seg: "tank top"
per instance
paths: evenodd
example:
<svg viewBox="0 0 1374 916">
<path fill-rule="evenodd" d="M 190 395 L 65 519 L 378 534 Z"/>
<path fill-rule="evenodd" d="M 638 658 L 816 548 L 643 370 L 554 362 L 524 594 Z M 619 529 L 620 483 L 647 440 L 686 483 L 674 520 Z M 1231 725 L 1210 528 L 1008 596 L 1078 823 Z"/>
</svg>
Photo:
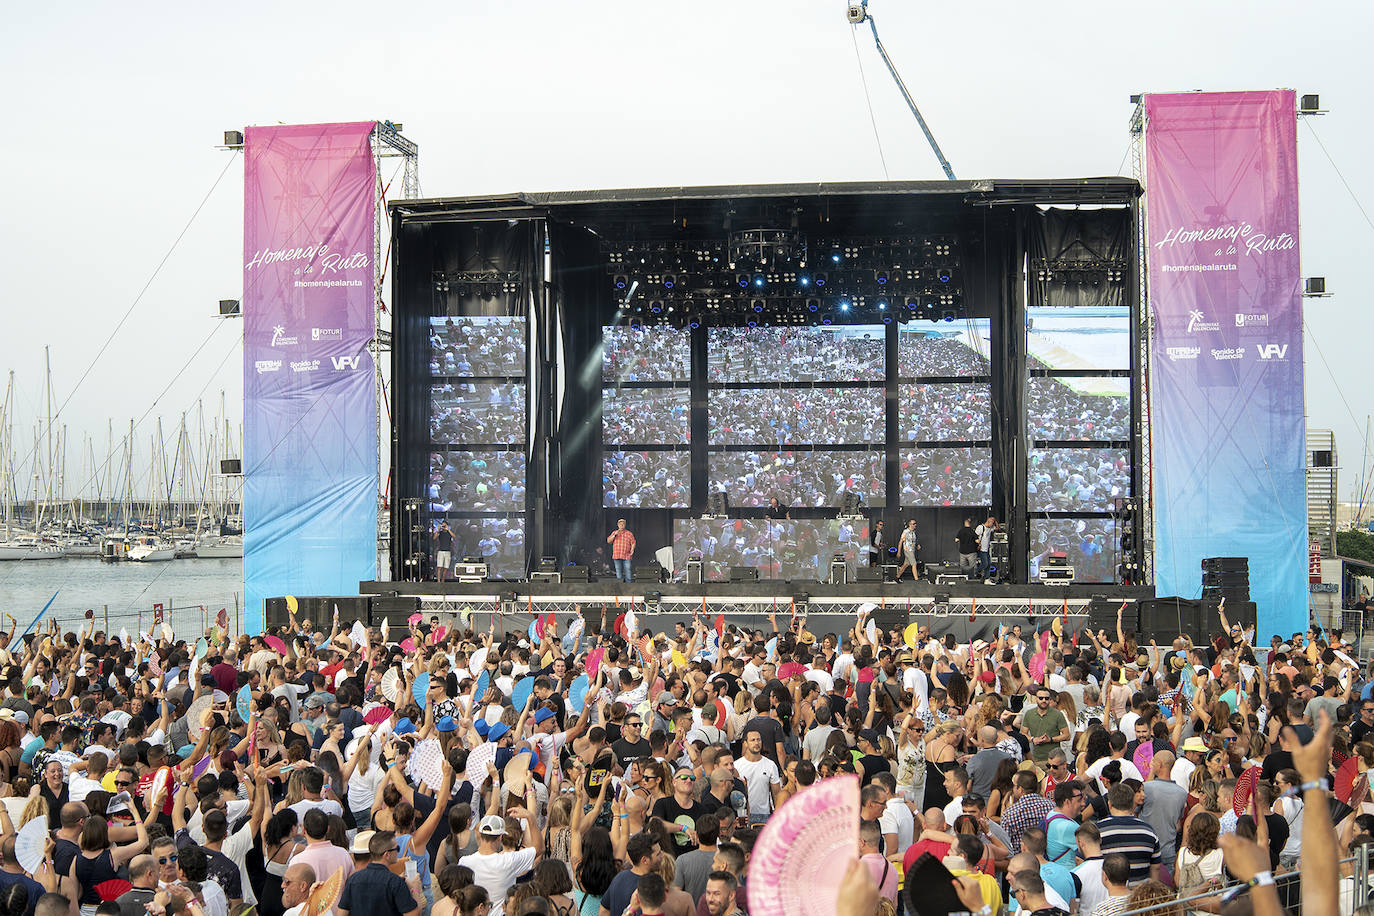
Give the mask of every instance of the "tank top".
<svg viewBox="0 0 1374 916">
<path fill-rule="evenodd" d="M 431 878 L 428 853 L 425 849 L 415 850 L 410 849 L 412 836 L 408 834 L 397 838 L 401 856 L 407 856 L 416 862 L 417 871 L 422 887 L 429 888 L 431 884 Z"/>
<path fill-rule="evenodd" d="M 112 862 L 111 852 L 107 849 L 94 858 L 89 858 L 83 854 L 78 854 L 75 860 L 75 873 L 82 890 L 79 902 L 82 905 L 96 906 L 102 902 L 99 893 L 95 890 L 97 884 L 117 878 Z"/>
</svg>

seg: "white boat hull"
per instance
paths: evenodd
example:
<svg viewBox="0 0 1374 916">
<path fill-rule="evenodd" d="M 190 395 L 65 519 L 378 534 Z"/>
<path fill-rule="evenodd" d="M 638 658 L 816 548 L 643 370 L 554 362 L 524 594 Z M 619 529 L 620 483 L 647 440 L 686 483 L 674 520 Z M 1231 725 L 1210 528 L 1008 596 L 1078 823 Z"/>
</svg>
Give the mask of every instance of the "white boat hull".
<svg viewBox="0 0 1374 916">
<path fill-rule="evenodd" d="M 63 555 L 61 548 L 55 546 L 35 545 L 0 545 L 0 560 L 35 560 L 60 559 Z"/>
<path fill-rule="evenodd" d="M 169 561 L 175 558 L 176 550 L 174 546 L 154 547 L 140 545 L 132 548 L 128 551 L 126 558 L 131 561 L 138 562 L 154 562 Z"/>
</svg>

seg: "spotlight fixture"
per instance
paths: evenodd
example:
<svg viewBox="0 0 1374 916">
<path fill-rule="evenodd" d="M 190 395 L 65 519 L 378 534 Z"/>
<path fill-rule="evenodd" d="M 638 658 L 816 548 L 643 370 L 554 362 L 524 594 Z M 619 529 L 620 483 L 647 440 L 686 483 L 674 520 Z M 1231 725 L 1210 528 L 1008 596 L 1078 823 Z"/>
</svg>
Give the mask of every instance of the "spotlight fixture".
<svg viewBox="0 0 1374 916">
<path fill-rule="evenodd" d="M 662 285 L 668 289 L 673 289 L 677 284 L 677 277 L 672 274 L 667 274 L 662 279 Z"/>
</svg>

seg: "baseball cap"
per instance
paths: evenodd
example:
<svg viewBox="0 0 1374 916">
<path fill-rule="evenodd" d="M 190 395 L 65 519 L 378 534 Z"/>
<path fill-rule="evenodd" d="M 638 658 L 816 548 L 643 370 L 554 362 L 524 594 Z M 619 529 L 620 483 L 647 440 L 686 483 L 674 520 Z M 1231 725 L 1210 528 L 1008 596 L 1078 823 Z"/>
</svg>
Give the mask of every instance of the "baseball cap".
<svg viewBox="0 0 1374 916">
<path fill-rule="evenodd" d="M 875 730 L 871 729 L 861 729 L 857 736 L 861 740 L 866 741 L 876 748 L 879 744 L 880 738 Z"/>
<path fill-rule="evenodd" d="M 656 705 L 674 707 L 677 705 L 677 698 L 670 692 L 666 690 L 659 694 Z"/>
<path fill-rule="evenodd" d="M 993 684 L 996 678 L 995 673 L 989 670 L 984 670 L 979 675 L 979 680 L 986 684 Z"/>
<path fill-rule="evenodd" d="M 437 731 L 442 732 L 451 732 L 457 730 L 457 724 L 453 717 L 448 715 L 440 717 L 436 724 Z"/>
<path fill-rule="evenodd" d="M 13 721 L 26 725 L 29 723 L 29 716 L 24 710 L 15 710 L 13 713 Z"/>
<path fill-rule="evenodd" d="M 503 836 L 506 832 L 506 827 L 504 819 L 497 815 L 487 815 L 480 820 L 479 831 L 482 835 L 491 836 Z"/>
<path fill-rule="evenodd" d="M 374 829 L 373 830 L 359 831 L 355 836 L 349 848 L 350 853 L 356 856 L 370 855 L 369 844 L 372 837 L 375 833 Z"/>
<path fill-rule="evenodd" d="M 533 718 L 536 725 L 555 717 L 555 713 L 551 710 L 547 708 L 540 708 L 535 714 Z"/>
</svg>

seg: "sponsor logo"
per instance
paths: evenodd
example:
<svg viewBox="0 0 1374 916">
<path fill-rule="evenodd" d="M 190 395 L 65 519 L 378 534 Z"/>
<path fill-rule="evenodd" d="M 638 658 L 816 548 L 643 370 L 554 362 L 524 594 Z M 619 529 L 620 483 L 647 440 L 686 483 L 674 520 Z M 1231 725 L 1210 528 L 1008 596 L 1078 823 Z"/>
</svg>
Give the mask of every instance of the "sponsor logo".
<svg viewBox="0 0 1374 916">
<path fill-rule="evenodd" d="M 257 374 L 261 374 L 280 371 L 282 364 L 282 360 L 258 360 L 254 363 Z"/>
<path fill-rule="evenodd" d="M 338 328 L 311 328 L 311 341 L 321 341 L 342 340 L 342 329 Z"/>
<path fill-rule="evenodd" d="M 1288 345 L 1284 344 L 1283 345 L 1270 343 L 1271 344 L 1256 344 L 1257 351 L 1261 359 L 1268 360 L 1274 359 L 1281 360 L 1285 360 Z"/>
<path fill-rule="evenodd" d="M 292 361 L 290 367 L 292 371 L 297 373 L 317 371 L 320 367 L 321 363 L 317 358 L 308 360 Z"/>
<path fill-rule="evenodd" d="M 1269 317 L 1267 313 L 1236 313 L 1234 316 L 1235 326 L 1239 328 L 1248 327 L 1268 327 L 1269 323 Z"/>
<path fill-rule="evenodd" d="M 358 357 L 354 356 L 335 356 L 331 358 L 334 369 L 339 371 L 348 370 L 353 370 L 358 368 Z"/>
<path fill-rule="evenodd" d="M 1193 346 L 1185 346 L 1183 347 L 1169 347 L 1165 350 L 1170 361 L 1187 360 L 1193 360 L 1198 358 L 1202 348 Z"/>
<path fill-rule="evenodd" d="M 284 325 L 277 325 L 273 327 L 273 333 L 271 343 L 271 347 L 288 346 L 294 346 L 298 344 L 298 336 L 286 336 Z"/>
<path fill-rule="evenodd" d="M 1214 360 L 1222 361 L 1227 360 L 1239 360 L 1244 358 L 1244 349 L 1240 347 L 1233 348 L 1214 348 L 1210 351 Z"/>
<path fill-rule="evenodd" d="M 1204 320 L 1204 313 L 1200 310 L 1190 310 L 1187 328 L 1188 333 L 1215 331 L 1219 330 L 1219 322 L 1210 322 Z"/>
</svg>

